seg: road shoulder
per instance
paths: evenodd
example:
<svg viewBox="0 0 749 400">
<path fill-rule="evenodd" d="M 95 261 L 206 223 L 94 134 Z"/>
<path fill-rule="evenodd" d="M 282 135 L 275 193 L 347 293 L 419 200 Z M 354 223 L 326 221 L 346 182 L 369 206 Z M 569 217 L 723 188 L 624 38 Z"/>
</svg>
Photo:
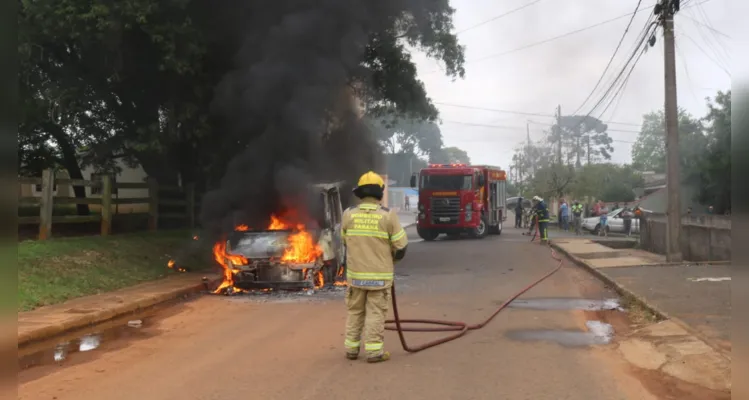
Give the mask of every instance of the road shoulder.
<svg viewBox="0 0 749 400">
<path fill-rule="evenodd" d="M 82 297 L 67 301 L 59 304 L 41 307 L 31 311 L 18 313 L 18 346 L 51 338 L 70 331 L 97 324 L 131 313 L 154 306 L 177 298 L 204 290 L 203 277 L 207 278 L 209 286 L 218 279 L 217 275 L 207 275 L 195 273 L 173 274 L 165 278 L 106 293 Z"/>
</svg>

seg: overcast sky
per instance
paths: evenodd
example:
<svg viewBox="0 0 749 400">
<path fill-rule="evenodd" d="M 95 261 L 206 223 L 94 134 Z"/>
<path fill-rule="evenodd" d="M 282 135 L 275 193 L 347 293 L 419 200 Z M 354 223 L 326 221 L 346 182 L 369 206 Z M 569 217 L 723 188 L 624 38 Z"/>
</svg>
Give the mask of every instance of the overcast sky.
<svg viewBox="0 0 749 400">
<path fill-rule="evenodd" d="M 437 104 L 444 122 L 441 127 L 445 146 L 458 146 L 467 151 L 473 163 L 490 164 L 508 168 L 514 149 L 526 139 L 526 123 L 530 122 L 531 140 L 540 139 L 551 122 L 556 107 L 560 104 L 563 115 L 578 110 L 599 79 L 624 32 L 630 18 L 624 15 L 634 11 L 638 0 L 450 0 L 457 10 L 454 21 L 461 43 L 466 46 L 466 77 L 453 81 L 445 76 L 438 63 L 421 54 L 414 54 L 421 78 L 425 83 L 429 95 Z M 730 88 L 730 39 L 709 29 L 714 28 L 726 34 L 736 31 L 729 20 L 728 0 L 682 0 L 682 9 L 675 17 L 677 60 L 678 104 L 697 117 L 706 113 L 705 97 Z M 662 29 L 658 29 L 656 45 L 649 49 L 638 62 L 620 98 L 613 102 L 602 118 L 609 126 L 615 149 L 612 160 L 617 163 L 630 163 L 631 142 L 635 140 L 643 114 L 663 107 L 664 97 Z M 641 7 L 617 55 L 597 91 L 578 113 L 587 114 L 609 86 L 630 54 L 656 0 L 643 0 Z M 451 105 L 496 109 L 543 115 L 526 115 L 456 107 Z M 499 19 L 477 26 L 483 22 L 524 5 L 528 6 Z M 617 17 L 622 18 L 576 33 L 570 33 Z M 564 37 L 548 40 L 569 33 Z"/>
</svg>

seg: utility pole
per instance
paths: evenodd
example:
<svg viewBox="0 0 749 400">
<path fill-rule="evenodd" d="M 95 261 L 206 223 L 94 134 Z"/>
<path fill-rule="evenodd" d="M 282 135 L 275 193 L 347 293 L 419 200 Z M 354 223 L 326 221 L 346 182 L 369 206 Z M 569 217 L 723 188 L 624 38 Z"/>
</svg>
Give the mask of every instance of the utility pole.
<svg viewBox="0 0 749 400">
<path fill-rule="evenodd" d="M 556 130 L 558 143 L 557 150 L 558 163 L 561 165 L 563 164 L 562 155 L 562 139 L 561 116 L 561 105 L 558 105 L 556 112 Z"/>
<path fill-rule="evenodd" d="M 533 158 L 531 157 L 530 153 L 532 149 L 531 147 L 530 132 L 530 123 L 528 120 L 526 123 L 526 127 L 527 141 L 525 155 L 528 158 L 524 161 L 527 162 L 533 162 Z M 530 165 L 528 171 L 525 171 L 526 175 L 530 176 L 530 174 L 535 173 L 535 165 Z"/>
<path fill-rule="evenodd" d="M 666 135 L 667 168 L 666 173 L 667 195 L 667 226 L 666 233 L 667 247 L 666 256 L 668 262 L 678 262 L 682 260 L 682 255 L 680 249 L 681 212 L 680 208 L 680 167 L 677 94 L 675 58 L 674 15 L 679 9 L 679 0 L 661 0 L 659 17 L 664 29 L 664 61 L 665 83 L 665 113 Z"/>
</svg>

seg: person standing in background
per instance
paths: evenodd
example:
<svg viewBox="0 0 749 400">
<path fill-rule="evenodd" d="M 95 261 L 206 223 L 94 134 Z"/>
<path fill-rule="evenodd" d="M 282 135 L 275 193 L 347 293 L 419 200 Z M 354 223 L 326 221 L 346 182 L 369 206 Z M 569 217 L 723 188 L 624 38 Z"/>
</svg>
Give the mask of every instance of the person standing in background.
<svg viewBox="0 0 749 400">
<path fill-rule="evenodd" d="M 599 201 L 599 222 L 600 226 L 599 231 L 599 235 L 607 237 L 608 208 L 606 206 L 602 201 Z"/>
<path fill-rule="evenodd" d="M 582 231 L 583 205 L 579 203 L 576 199 L 571 207 L 572 215 L 574 220 L 575 232 L 576 235 L 581 235 Z"/>
<path fill-rule="evenodd" d="M 628 206 L 625 206 L 625 207 L 621 214 L 622 220 L 623 218 L 624 232 L 628 238 L 631 236 L 632 228 L 632 219 L 634 216 L 634 214 Z"/>
<path fill-rule="evenodd" d="M 523 217 L 523 198 L 520 196 L 514 210 L 515 214 L 515 228 L 521 228 L 523 224 L 522 225 Z"/>
<path fill-rule="evenodd" d="M 405 196 L 404 207 L 406 211 L 410 211 L 410 200 L 408 196 L 407 195 Z"/>
<path fill-rule="evenodd" d="M 560 228 L 565 231 L 569 231 L 569 207 L 565 200 L 563 199 L 562 198 L 559 211 L 560 217 Z"/>
</svg>

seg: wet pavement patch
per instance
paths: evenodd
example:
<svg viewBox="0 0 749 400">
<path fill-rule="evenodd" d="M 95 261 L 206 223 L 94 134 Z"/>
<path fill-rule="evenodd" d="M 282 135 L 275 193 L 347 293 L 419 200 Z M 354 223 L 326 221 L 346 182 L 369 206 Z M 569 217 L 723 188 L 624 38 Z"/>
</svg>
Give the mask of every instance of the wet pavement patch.
<svg viewBox="0 0 749 400">
<path fill-rule="evenodd" d="M 592 299 L 568 298 L 531 298 L 529 299 L 521 299 L 515 300 L 508 306 L 511 308 L 541 310 L 578 310 L 591 311 L 614 310 L 624 311 L 618 299 L 613 298 L 609 299 L 600 299 L 596 300 Z"/>
<path fill-rule="evenodd" d="M 526 342 L 535 342 L 539 341 L 555 343 L 565 347 L 586 347 L 596 345 L 604 345 L 610 343 L 613 339 L 614 335 L 614 331 L 611 325 L 598 321 L 587 321 L 586 324 L 588 331 L 561 330 L 517 330 L 509 331 L 505 334 L 509 339 Z"/>
<path fill-rule="evenodd" d="M 82 362 L 84 357 L 81 353 L 94 353 L 121 345 L 126 341 L 149 337 L 155 333 L 151 330 L 143 328 L 144 320 L 139 320 L 141 325 L 134 326 L 127 321 L 122 321 L 119 325 L 101 327 L 74 337 L 65 337 L 55 341 L 40 343 L 29 348 L 20 350 L 18 356 L 19 369 L 23 370 L 46 365 L 61 365 L 75 360 L 80 356 Z"/>
</svg>

